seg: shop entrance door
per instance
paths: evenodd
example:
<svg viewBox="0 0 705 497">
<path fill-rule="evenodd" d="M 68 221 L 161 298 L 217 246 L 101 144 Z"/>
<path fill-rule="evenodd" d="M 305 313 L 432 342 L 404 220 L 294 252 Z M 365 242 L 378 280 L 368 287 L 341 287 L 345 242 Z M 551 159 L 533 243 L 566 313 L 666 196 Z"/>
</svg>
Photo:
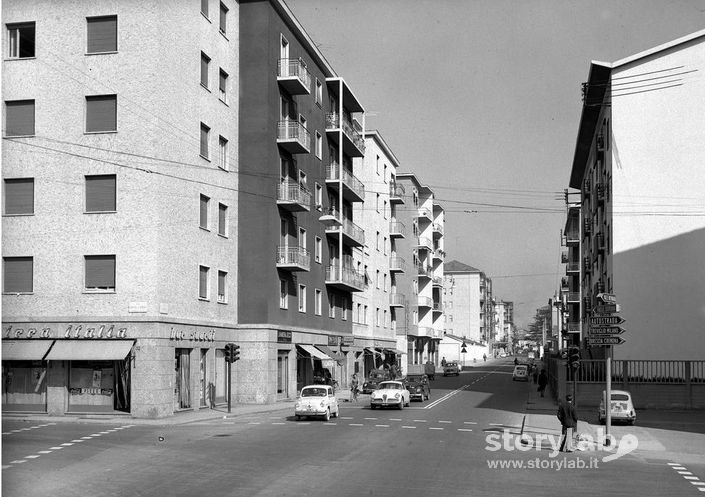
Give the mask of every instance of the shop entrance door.
<svg viewBox="0 0 705 497">
<path fill-rule="evenodd" d="M 174 400 L 174 406 L 175 410 L 191 408 L 190 367 L 190 353 L 191 349 L 179 348 L 175 348 L 175 377 Z"/>
<path fill-rule="evenodd" d="M 278 356 L 277 383 L 277 397 L 281 399 L 289 398 L 289 391 L 288 387 L 289 383 L 289 355 L 288 351 L 279 351 Z"/>
<path fill-rule="evenodd" d="M 208 349 L 200 349 L 200 366 L 199 364 L 200 371 L 200 382 L 199 389 L 200 407 L 207 407 L 207 404 L 209 397 L 207 375 L 207 355 Z"/>
</svg>

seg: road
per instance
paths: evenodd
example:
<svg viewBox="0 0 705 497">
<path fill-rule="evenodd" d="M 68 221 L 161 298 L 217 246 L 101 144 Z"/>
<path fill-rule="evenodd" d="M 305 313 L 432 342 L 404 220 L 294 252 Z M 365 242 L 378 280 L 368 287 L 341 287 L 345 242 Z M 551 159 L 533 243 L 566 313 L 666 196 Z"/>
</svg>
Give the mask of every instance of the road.
<svg viewBox="0 0 705 497">
<path fill-rule="evenodd" d="M 681 471 L 667 461 L 628 454 L 613 461 L 602 462 L 605 453 L 588 451 L 556 454 L 547 439 L 539 449 L 518 443 L 530 385 L 511 381 L 510 361 L 462 372 L 459 377 L 435 377 L 430 401 L 416 402 L 404 410 L 371 410 L 365 402 L 342 404 L 341 416 L 326 422 L 318 420 L 294 421 L 293 410 L 162 427 L 142 424 L 97 424 L 58 421 L 50 423 L 3 419 L 2 486 L 4 496 L 212 496 L 320 496 L 401 495 L 405 497 L 519 495 L 523 496 L 576 495 L 682 496 L 704 494 L 683 473 L 705 482 L 705 465 L 694 464 Z"/>
</svg>

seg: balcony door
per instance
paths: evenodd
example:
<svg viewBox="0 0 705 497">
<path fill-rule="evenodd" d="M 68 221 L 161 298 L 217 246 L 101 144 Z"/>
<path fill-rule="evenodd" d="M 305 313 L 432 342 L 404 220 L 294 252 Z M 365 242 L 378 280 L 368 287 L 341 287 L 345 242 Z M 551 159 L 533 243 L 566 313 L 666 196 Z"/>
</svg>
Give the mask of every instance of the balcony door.
<svg viewBox="0 0 705 497">
<path fill-rule="evenodd" d="M 280 159 L 280 166 L 281 184 L 285 187 L 295 182 L 296 174 L 296 162 L 290 157 L 281 156 Z"/>
<path fill-rule="evenodd" d="M 280 245 L 282 249 L 288 249 L 288 220 L 284 219 L 280 219 Z"/>
</svg>

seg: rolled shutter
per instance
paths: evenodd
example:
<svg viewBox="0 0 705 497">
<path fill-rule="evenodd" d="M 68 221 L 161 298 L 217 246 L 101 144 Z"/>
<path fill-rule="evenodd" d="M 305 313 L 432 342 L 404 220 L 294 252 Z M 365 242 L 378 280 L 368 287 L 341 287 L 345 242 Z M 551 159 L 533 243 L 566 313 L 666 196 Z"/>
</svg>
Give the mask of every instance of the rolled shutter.
<svg viewBox="0 0 705 497">
<path fill-rule="evenodd" d="M 201 124 L 200 148 L 200 155 L 206 158 L 210 157 L 208 156 L 208 141 L 210 128 L 204 124 Z"/>
<path fill-rule="evenodd" d="M 3 292 L 10 293 L 14 292 L 23 293 L 28 293 L 33 292 L 33 257 L 11 257 L 4 259 L 4 281 Z"/>
<path fill-rule="evenodd" d="M 97 175 L 95 176 L 86 176 L 86 211 L 91 212 L 116 211 L 116 175 Z"/>
<path fill-rule="evenodd" d="M 226 235 L 226 222 L 227 206 L 220 204 L 219 207 L 219 215 L 218 234 L 222 235 Z"/>
<path fill-rule="evenodd" d="M 117 130 L 116 114 L 117 108 L 117 95 L 101 95 L 99 96 L 90 96 L 86 97 L 86 103 L 87 107 L 86 116 L 86 132 L 108 132 Z"/>
<path fill-rule="evenodd" d="M 95 256 L 85 256 L 85 268 L 86 288 L 96 288 L 115 289 L 115 255 L 97 255 Z"/>
<path fill-rule="evenodd" d="M 117 51 L 117 16 L 106 16 L 102 17 L 87 18 L 87 53 L 113 52 Z"/>
<path fill-rule="evenodd" d="M 204 195 L 200 195 L 200 214 L 199 225 L 204 228 L 208 228 L 208 214 L 209 198 Z"/>
<path fill-rule="evenodd" d="M 20 179 L 5 179 L 5 215 L 26 214 L 34 214 L 34 178 L 22 178 Z"/>
<path fill-rule="evenodd" d="M 5 136 L 31 136 L 35 134 L 35 100 L 23 100 L 21 101 L 10 101 L 6 102 L 6 115 Z"/>
<path fill-rule="evenodd" d="M 208 298 L 208 277 L 209 269 L 203 266 L 199 266 L 199 298 Z"/>
</svg>

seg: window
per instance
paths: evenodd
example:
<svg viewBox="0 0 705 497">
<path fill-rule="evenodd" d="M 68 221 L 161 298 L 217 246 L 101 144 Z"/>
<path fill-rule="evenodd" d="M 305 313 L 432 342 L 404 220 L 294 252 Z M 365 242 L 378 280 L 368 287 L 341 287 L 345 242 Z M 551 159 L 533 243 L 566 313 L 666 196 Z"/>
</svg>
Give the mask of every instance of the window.
<svg viewBox="0 0 705 497">
<path fill-rule="evenodd" d="M 8 57 L 12 59 L 25 58 L 31 58 L 35 57 L 35 22 L 29 23 L 7 25 L 9 39 L 9 50 Z"/>
<path fill-rule="evenodd" d="M 381 308 L 377 307 L 375 313 L 375 326 L 380 326 L 380 309 Z"/>
<path fill-rule="evenodd" d="M 383 310 L 383 325 L 386 329 L 388 326 L 388 317 L 387 310 Z"/>
<path fill-rule="evenodd" d="M 387 237 L 383 237 L 383 254 L 386 255 L 387 255 Z"/>
<path fill-rule="evenodd" d="M 3 293 L 33 293 L 33 257 L 3 257 L 3 272 L 4 276 L 3 283 Z"/>
<path fill-rule="evenodd" d="M 220 6 L 220 19 L 219 30 L 224 36 L 227 32 L 227 18 L 228 10 L 229 10 L 221 1 Z"/>
<path fill-rule="evenodd" d="M 368 324 L 368 305 L 364 305 L 363 319 L 362 324 Z"/>
<path fill-rule="evenodd" d="M 21 178 L 17 179 L 4 179 L 5 186 L 4 197 L 4 215 L 25 215 L 34 213 L 34 178 Z"/>
<path fill-rule="evenodd" d="M 97 96 L 86 96 L 86 133 L 112 132 L 117 131 L 117 95 L 99 95 Z"/>
<path fill-rule="evenodd" d="M 86 187 L 85 194 L 85 212 L 116 212 L 116 175 L 92 175 L 90 176 L 85 176 L 85 183 Z"/>
<path fill-rule="evenodd" d="M 323 199 L 323 190 L 321 184 L 317 183 L 315 185 L 315 205 L 317 210 L 321 211 L 323 207 L 322 205 Z"/>
<path fill-rule="evenodd" d="M 218 211 L 218 235 L 225 237 L 229 236 L 228 235 L 227 224 L 227 220 L 228 206 L 219 202 Z"/>
<path fill-rule="evenodd" d="M 96 53 L 117 52 L 117 16 L 113 15 L 111 16 L 93 17 L 87 18 L 87 53 Z"/>
<path fill-rule="evenodd" d="M 387 201 L 385 200 L 383 200 L 383 218 L 386 219 L 387 219 Z"/>
<path fill-rule="evenodd" d="M 200 196 L 200 213 L 199 226 L 204 229 L 208 230 L 209 226 L 208 225 L 208 214 L 209 208 L 210 198 L 202 194 Z"/>
<path fill-rule="evenodd" d="M 224 170 L 228 170 L 228 140 L 223 137 L 224 136 L 219 136 L 219 156 L 218 167 Z"/>
<path fill-rule="evenodd" d="M 217 303 L 227 303 L 226 283 L 227 281 L 227 272 L 222 271 L 218 271 L 217 294 Z"/>
<path fill-rule="evenodd" d="M 115 255 L 92 255 L 90 256 L 85 256 L 85 286 L 86 290 L 99 291 L 115 291 L 115 276 L 116 260 Z"/>
<path fill-rule="evenodd" d="M 209 298 L 209 276 L 210 268 L 206 266 L 200 265 L 199 268 L 199 299 L 208 300 Z"/>
<path fill-rule="evenodd" d="M 207 19 L 209 15 L 209 0 L 201 0 L 201 12 Z"/>
<path fill-rule="evenodd" d="M 306 230 L 303 228 L 299 228 L 299 235 L 298 244 L 301 249 L 306 250 L 307 248 Z"/>
<path fill-rule="evenodd" d="M 342 297 L 341 310 L 341 319 L 345 322 L 348 318 L 348 312 L 347 314 L 348 306 L 348 301 L 346 297 Z"/>
<path fill-rule="evenodd" d="M 384 184 L 385 183 L 387 183 L 387 167 L 386 163 L 383 167 L 384 172 L 383 177 Z"/>
<path fill-rule="evenodd" d="M 6 111 L 5 136 L 33 136 L 35 133 L 35 100 L 21 100 L 19 101 L 6 101 Z"/>
<path fill-rule="evenodd" d="M 332 292 L 329 296 L 329 318 L 335 318 L 335 300 L 336 295 Z"/>
<path fill-rule="evenodd" d="M 383 274 L 383 289 L 386 293 L 387 292 L 387 273 Z"/>
<path fill-rule="evenodd" d="M 315 315 L 321 316 L 322 312 L 322 291 L 319 289 L 315 289 L 315 304 L 314 302 L 315 308 Z"/>
<path fill-rule="evenodd" d="M 223 70 L 221 68 L 219 71 L 219 97 L 222 102 L 227 103 L 227 87 L 229 75 Z"/>
<path fill-rule="evenodd" d="M 380 232 L 378 231 L 376 231 L 376 250 L 380 251 Z"/>
<path fill-rule="evenodd" d="M 306 311 L 306 286 L 300 284 L 299 287 L 298 304 L 298 308 L 299 312 L 305 313 Z"/>
<path fill-rule="evenodd" d="M 205 53 L 201 52 L 201 71 L 200 82 L 203 87 L 207 89 L 209 88 L 209 70 L 210 58 Z"/>
<path fill-rule="evenodd" d="M 321 82 L 316 78 L 315 101 L 317 104 L 322 105 L 323 95 L 323 86 Z"/>
<path fill-rule="evenodd" d="M 378 193 L 376 193 L 376 211 L 379 212 L 380 212 L 380 194 Z"/>
<path fill-rule="evenodd" d="M 377 289 L 381 288 L 380 287 L 380 271 L 378 270 L 376 270 L 376 275 L 375 284 Z"/>
<path fill-rule="evenodd" d="M 376 172 L 379 176 L 380 172 L 379 163 L 380 159 L 379 155 L 377 155 L 376 158 L 376 167 L 375 165 Z"/>
<path fill-rule="evenodd" d="M 318 159 L 322 159 L 322 138 L 321 134 L 317 131 L 315 133 L 315 154 Z"/>
<path fill-rule="evenodd" d="M 315 263 L 316 262 L 320 264 L 321 263 L 322 255 L 322 239 L 316 235 L 315 239 L 314 256 Z"/>
<path fill-rule="evenodd" d="M 200 156 L 206 159 L 209 159 L 209 139 L 210 127 L 201 122 L 200 129 Z"/>
<path fill-rule="evenodd" d="M 280 279 L 280 309 L 288 309 L 288 286 L 286 280 Z"/>
</svg>

